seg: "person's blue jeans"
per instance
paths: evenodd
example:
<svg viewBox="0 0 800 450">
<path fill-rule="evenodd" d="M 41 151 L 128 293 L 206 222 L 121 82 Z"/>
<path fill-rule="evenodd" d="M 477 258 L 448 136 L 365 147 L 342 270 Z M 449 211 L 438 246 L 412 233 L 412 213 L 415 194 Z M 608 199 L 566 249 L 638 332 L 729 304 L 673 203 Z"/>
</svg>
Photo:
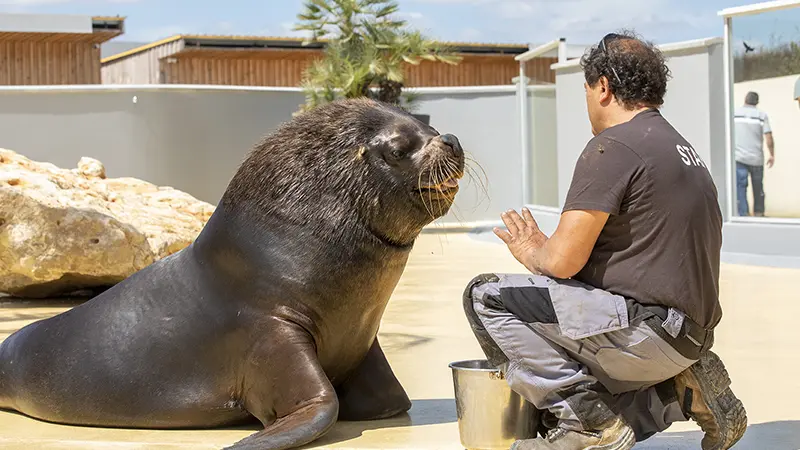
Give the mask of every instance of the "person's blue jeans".
<svg viewBox="0 0 800 450">
<path fill-rule="evenodd" d="M 753 189 L 753 209 L 754 215 L 763 216 L 765 209 L 765 196 L 763 188 L 763 166 L 754 166 L 736 162 L 737 196 L 737 208 L 739 216 L 749 216 L 749 206 L 747 198 L 748 176 L 752 179 Z"/>
</svg>

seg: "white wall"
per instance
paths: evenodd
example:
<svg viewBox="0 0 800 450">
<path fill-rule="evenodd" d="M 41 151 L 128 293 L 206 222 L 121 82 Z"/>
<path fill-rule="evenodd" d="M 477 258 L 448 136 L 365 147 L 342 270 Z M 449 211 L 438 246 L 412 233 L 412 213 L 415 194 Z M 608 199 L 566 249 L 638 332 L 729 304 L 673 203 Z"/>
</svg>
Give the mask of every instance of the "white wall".
<svg viewBox="0 0 800 450">
<path fill-rule="evenodd" d="M 0 87 L 0 147 L 11 149 L 35 160 L 51 162 L 59 166 L 73 168 L 82 155 L 97 158 L 106 165 L 109 177 L 132 176 L 158 184 L 172 186 L 211 203 L 216 203 L 242 160 L 256 142 L 290 117 L 303 101 L 303 94 L 297 89 L 167 85 L 129 86 L 92 86 L 26 87 Z M 477 182 L 465 182 L 451 213 L 438 222 L 456 225 L 497 220 L 504 209 L 520 207 L 522 202 L 521 158 L 515 86 L 435 89 L 427 88 L 414 89 L 419 96 L 417 113 L 430 115 L 431 124 L 441 132 L 457 135 L 464 148 L 484 170 L 488 179 L 485 192 Z"/>
<path fill-rule="evenodd" d="M 528 91 L 529 124 L 530 144 L 529 170 L 530 190 L 528 198 L 535 204 L 553 207 L 558 206 L 558 162 L 556 100 L 556 86 L 529 86 Z"/>
<path fill-rule="evenodd" d="M 734 107 L 742 104 L 748 91 L 758 92 L 760 99 L 758 108 L 768 114 L 775 141 L 775 165 L 770 169 L 765 166 L 764 173 L 765 207 L 767 216 L 800 218 L 800 146 L 800 109 L 796 100 L 792 99 L 795 82 L 800 75 L 788 76 L 737 83 L 734 86 Z M 752 211 L 752 184 L 748 185 L 748 202 Z M 765 159 L 770 154 L 764 142 Z"/>
<path fill-rule="evenodd" d="M 260 138 L 291 117 L 291 113 L 303 99 L 302 93 L 286 91 L 255 91 L 212 89 L 150 88 L 115 89 L 98 85 L 92 86 L 0 88 L 0 147 L 16 151 L 33 160 L 50 162 L 62 167 L 74 168 L 81 156 L 93 157 L 103 162 L 110 177 L 132 176 L 160 185 L 168 185 L 208 202 L 216 203 L 245 155 Z"/>
<path fill-rule="evenodd" d="M 591 125 L 589 121 L 583 84 L 585 80 L 582 69 L 575 63 L 557 66 L 556 77 L 557 159 L 558 207 L 563 206 L 572 177 L 576 161 L 587 143 L 592 139 Z"/>
</svg>

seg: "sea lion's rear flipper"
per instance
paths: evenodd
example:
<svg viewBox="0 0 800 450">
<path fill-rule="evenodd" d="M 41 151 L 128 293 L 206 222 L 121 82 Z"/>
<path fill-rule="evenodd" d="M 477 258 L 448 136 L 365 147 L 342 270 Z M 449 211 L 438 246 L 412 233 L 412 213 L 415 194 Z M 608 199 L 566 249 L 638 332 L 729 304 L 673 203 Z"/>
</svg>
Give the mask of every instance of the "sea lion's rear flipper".
<svg viewBox="0 0 800 450">
<path fill-rule="evenodd" d="M 380 346 L 376 337 L 366 357 L 347 380 L 336 388 L 340 404 L 338 419 L 348 421 L 376 420 L 391 417 L 409 410 L 411 403 L 406 393 L 394 374 Z"/>
<path fill-rule="evenodd" d="M 246 410 L 261 421 L 265 429 L 243 439 L 227 448 L 233 450 L 277 450 L 299 447 L 311 442 L 322 436 L 335 424 L 338 414 L 339 403 L 334 389 L 319 363 L 312 338 L 307 332 L 288 326 L 275 331 L 282 336 L 271 341 L 271 346 L 252 358 L 252 365 L 245 380 L 243 401 Z"/>
</svg>

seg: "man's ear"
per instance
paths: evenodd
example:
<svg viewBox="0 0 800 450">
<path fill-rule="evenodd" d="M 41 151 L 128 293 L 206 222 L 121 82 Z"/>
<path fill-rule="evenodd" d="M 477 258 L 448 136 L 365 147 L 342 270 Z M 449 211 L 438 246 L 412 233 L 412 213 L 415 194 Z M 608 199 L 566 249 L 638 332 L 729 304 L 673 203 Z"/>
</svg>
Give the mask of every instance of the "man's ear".
<svg viewBox="0 0 800 450">
<path fill-rule="evenodd" d="M 606 105 L 613 100 L 613 95 L 610 88 L 607 77 L 601 76 L 598 81 L 600 85 L 600 95 L 599 99 L 601 104 Z"/>
</svg>

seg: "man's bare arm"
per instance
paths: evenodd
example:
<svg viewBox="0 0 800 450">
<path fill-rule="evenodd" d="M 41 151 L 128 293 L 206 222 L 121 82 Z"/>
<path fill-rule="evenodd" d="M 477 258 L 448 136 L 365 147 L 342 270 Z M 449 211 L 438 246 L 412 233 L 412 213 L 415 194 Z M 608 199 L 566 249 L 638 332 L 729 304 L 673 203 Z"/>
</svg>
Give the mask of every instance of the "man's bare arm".
<svg viewBox="0 0 800 450">
<path fill-rule="evenodd" d="M 590 210 L 577 210 L 567 211 L 562 214 L 556 230 L 550 238 L 543 233 L 527 208 L 523 208 L 521 217 L 514 209 L 501 215 L 508 231 L 495 228 L 494 233 L 503 240 L 517 260 L 533 273 L 538 273 L 557 278 L 570 278 L 579 272 L 587 262 L 598 237 L 608 218 L 608 213 Z"/>
<path fill-rule="evenodd" d="M 767 147 L 769 151 L 770 155 L 767 162 L 767 165 L 770 169 L 774 163 L 774 140 L 772 132 L 770 132 L 765 134 L 766 139 Z"/>
</svg>

